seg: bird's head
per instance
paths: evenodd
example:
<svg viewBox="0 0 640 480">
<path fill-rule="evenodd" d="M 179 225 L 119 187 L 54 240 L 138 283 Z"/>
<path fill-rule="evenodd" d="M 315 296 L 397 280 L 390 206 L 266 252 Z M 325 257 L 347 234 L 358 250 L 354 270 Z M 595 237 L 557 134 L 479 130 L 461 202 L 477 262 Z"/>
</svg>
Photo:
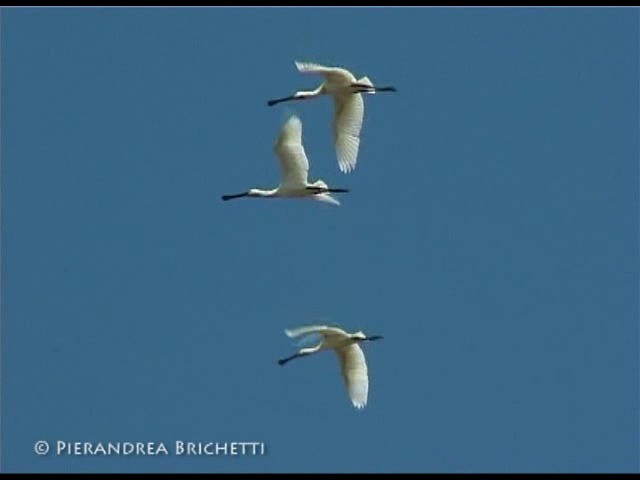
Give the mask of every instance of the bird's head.
<svg viewBox="0 0 640 480">
<path fill-rule="evenodd" d="M 363 341 L 367 338 L 365 334 L 361 331 L 359 331 L 351 335 L 351 338 L 354 340 L 359 341 Z"/>
<path fill-rule="evenodd" d="M 383 336 L 379 335 L 373 335 L 375 336 L 370 336 L 365 339 L 365 341 L 374 341 L 379 340 L 384 338 Z"/>
</svg>

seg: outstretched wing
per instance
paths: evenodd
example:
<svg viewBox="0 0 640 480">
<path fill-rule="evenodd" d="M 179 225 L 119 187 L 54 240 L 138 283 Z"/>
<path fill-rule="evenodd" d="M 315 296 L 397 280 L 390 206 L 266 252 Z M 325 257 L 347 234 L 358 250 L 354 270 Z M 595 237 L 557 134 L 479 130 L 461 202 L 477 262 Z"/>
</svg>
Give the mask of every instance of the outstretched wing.
<svg viewBox="0 0 640 480">
<path fill-rule="evenodd" d="M 350 84 L 356 82 L 355 76 L 349 71 L 343 68 L 337 67 L 329 67 L 310 62 L 302 62 L 296 61 L 295 64 L 299 72 L 304 73 L 319 74 L 324 76 L 333 83 L 339 83 Z"/>
<path fill-rule="evenodd" d="M 346 336 L 348 335 L 345 331 L 341 329 L 336 327 L 332 327 L 324 325 L 313 325 L 311 326 L 306 326 L 293 329 L 286 329 L 285 332 L 290 338 L 294 338 L 305 335 L 316 333 L 323 334 L 321 335 L 333 334 Z"/>
<path fill-rule="evenodd" d="M 308 177 L 309 163 L 302 142 L 302 124 L 300 120 L 297 116 L 293 115 L 285 122 L 277 139 L 274 149 L 280 161 L 282 180 L 282 184 L 289 187 L 302 188 L 306 187 Z"/>
<path fill-rule="evenodd" d="M 341 371 L 349 397 L 356 408 L 361 409 L 365 407 L 367 403 L 368 393 L 368 372 L 364 354 L 358 343 L 353 343 L 346 346 L 336 349 L 340 363 Z"/>
<path fill-rule="evenodd" d="M 344 173 L 348 173 L 355 169 L 358 155 L 360 139 L 360 134 L 363 122 L 364 112 L 364 102 L 361 93 L 355 93 L 351 94 L 339 95 L 334 96 L 335 107 L 334 130 L 334 136 L 336 152 L 340 170 Z"/>
</svg>

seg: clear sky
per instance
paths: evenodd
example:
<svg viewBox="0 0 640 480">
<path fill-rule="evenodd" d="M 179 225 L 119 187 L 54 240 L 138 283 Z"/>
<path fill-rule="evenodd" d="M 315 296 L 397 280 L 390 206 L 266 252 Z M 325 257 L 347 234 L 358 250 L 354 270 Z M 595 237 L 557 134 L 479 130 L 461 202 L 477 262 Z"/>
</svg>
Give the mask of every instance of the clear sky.
<svg viewBox="0 0 640 480">
<path fill-rule="evenodd" d="M 638 287 L 639 11 L 633 9 L 33 9 L 1 10 L 2 324 L 2 471 L 249 471 L 552 472 L 639 471 Z M 331 136 L 332 102 L 327 98 L 268 108 L 265 101 L 319 85 L 319 79 L 297 73 L 294 59 L 343 66 L 399 92 L 368 97 L 357 170 L 348 176 L 339 172 Z M 386 338 L 364 346 L 370 370 L 369 406 L 356 412 L 345 394 L 336 359 L 329 353 L 278 366 L 275 360 L 296 351 L 284 328 L 326 321 Z M 278 162 L 271 148 L 283 122 L 293 111 L 301 117 L 312 178 L 350 189 L 339 208 L 307 200 L 219 200 L 222 194 L 279 184 Z M 224 457 L 132 456 L 92 457 L 35 455 L 34 442 L 261 441 L 268 447 L 266 456 Z"/>
</svg>

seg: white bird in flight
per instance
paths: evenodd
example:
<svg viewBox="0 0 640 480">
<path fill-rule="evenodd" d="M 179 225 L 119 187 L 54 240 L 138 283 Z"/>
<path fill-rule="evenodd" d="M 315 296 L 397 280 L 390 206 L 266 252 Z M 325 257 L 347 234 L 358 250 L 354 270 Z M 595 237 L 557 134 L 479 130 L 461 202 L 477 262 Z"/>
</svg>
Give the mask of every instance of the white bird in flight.
<svg viewBox="0 0 640 480">
<path fill-rule="evenodd" d="M 329 194 L 334 193 L 347 193 L 349 189 L 339 188 L 329 188 L 325 182 L 321 180 L 312 183 L 308 182 L 309 163 L 302 142 L 302 124 L 299 118 L 293 114 L 284 124 L 274 146 L 274 150 L 280 161 L 282 179 L 280 185 L 274 190 L 263 190 L 254 188 L 242 193 L 221 196 L 223 201 L 244 197 L 276 198 L 281 197 L 308 198 L 337 205 L 341 205 L 339 201 Z"/>
<path fill-rule="evenodd" d="M 324 95 L 333 95 L 335 107 L 335 114 L 333 126 L 335 146 L 340 170 L 344 173 L 348 173 L 355 169 L 357 159 L 360 140 L 359 136 L 362 128 L 364 113 L 364 103 L 361 93 L 373 94 L 377 92 L 398 91 L 393 87 L 375 87 L 367 76 L 358 79 L 349 71 L 343 68 L 322 66 L 314 63 L 298 62 L 296 60 L 295 64 L 299 72 L 324 75 L 325 80 L 317 89 L 310 91 L 298 91 L 294 95 L 278 99 L 268 101 L 268 105 L 272 106 L 284 101 L 309 99 Z"/>
<path fill-rule="evenodd" d="M 300 349 L 296 354 L 279 360 L 279 365 L 283 365 L 291 360 L 316 353 L 325 350 L 333 350 L 338 354 L 342 376 L 352 403 L 356 408 L 361 409 L 366 406 L 368 395 L 368 372 L 364 354 L 359 345 L 362 342 L 380 340 L 383 336 L 367 336 L 361 331 L 351 334 L 337 327 L 323 326 L 309 326 L 285 330 L 286 335 L 292 338 L 314 334 L 320 334 L 322 338 L 321 342 L 314 347 Z"/>
</svg>

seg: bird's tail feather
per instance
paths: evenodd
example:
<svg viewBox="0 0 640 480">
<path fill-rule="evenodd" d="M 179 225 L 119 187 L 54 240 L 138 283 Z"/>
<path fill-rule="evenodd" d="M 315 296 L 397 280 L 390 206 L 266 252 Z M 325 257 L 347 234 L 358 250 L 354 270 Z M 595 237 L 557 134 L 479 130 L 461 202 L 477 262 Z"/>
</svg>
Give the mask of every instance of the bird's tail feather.
<svg viewBox="0 0 640 480">
<path fill-rule="evenodd" d="M 313 199 L 319 201 L 326 203 L 332 204 L 338 206 L 340 205 L 340 202 L 336 199 L 327 193 L 320 193 L 322 194 L 317 194 L 312 196 Z"/>
</svg>

